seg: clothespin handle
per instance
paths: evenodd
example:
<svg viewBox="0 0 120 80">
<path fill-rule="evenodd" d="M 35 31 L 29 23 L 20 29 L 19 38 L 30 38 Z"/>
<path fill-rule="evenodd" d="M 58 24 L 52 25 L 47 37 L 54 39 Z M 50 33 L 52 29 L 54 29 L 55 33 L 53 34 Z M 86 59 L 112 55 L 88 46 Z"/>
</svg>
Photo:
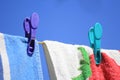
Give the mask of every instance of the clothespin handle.
<svg viewBox="0 0 120 80">
<path fill-rule="evenodd" d="M 94 31 L 93 27 L 91 27 L 88 33 L 88 35 L 90 43 L 90 47 L 92 47 L 93 49 L 94 45 L 94 35 L 93 31 Z"/>
</svg>

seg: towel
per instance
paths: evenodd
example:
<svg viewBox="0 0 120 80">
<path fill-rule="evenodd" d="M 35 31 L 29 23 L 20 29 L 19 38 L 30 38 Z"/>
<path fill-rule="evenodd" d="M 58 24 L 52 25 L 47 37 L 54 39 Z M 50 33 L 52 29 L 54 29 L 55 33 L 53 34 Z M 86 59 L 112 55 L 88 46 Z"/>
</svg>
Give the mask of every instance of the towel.
<svg viewBox="0 0 120 80">
<path fill-rule="evenodd" d="M 105 49 L 101 49 L 101 53 L 102 57 L 101 63 L 98 65 L 95 64 L 95 61 L 93 51 L 90 47 L 85 46 L 81 46 L 84 47 L 87 52 L 87 53 L 89 56 L 90 62 L 90 66 L 92 73 L 92 75 L 87 79 L 92 80 L 120 80 L 120 73 L 119 75 L 120 71 L 120 51 L 118 50 Z"/>
<path fill-rule="evenodd" d="M 78 45 L 67 44 L 55 41 L 50 41 L 46 40 L 45 42 L 44 40 L 43 46 L 45 53 L 45 54 L 47 61 L 48 66 L 50 75 L 50 79 L 53 80 L 84 80 L 88 78 L 91 74 L 90 66 L 89 61 L 89 55 L 88 57 L 86 51 L 82 48 L 80 48 L 81 51 L 78 50 Z M 84 73 L 87 73 L 87 75 L 84 75 Z"/>
<path fill-rule="evenodd" d="M 120 80 L 120 52 L 117 50 L 101 50 L 102 57 L 102 61 L 101 61 L 100 65 L 97 66 L 95 65 L 94 56 L 92 53 L 90 56 L 90 60 L 91 66 L 92 74 L 90 78 L 90 80 Z"/>
<path fill-rule="evenodd" d="M 89 46 L 81 45 L 76 45 L 68 44 L 60 42 L 54 41 L 50 41 L 46 40 L 45 42 L 44 40 L 43 46 L 45 53 L 49 70 L 51 80 L 120 80 L 120 51 L 116 50 L 101 49 L 102 60 L 100 64 L 101 65 L 96 65 L 95 63 L 93 51 Z"/>
<path fill-rule="evenodd" d="M 43 80 L 43 76 L 41 64 L 39 49 L 38 43 L 39 42 L 35 41 L 36 44 L 35 45 L 35 50 L 33 56 L 31 57 L 27 55 L 27 39 L 23 37 L 18 36 L 14 36 L 0 33 L 0 80 Z"/>
</svg>

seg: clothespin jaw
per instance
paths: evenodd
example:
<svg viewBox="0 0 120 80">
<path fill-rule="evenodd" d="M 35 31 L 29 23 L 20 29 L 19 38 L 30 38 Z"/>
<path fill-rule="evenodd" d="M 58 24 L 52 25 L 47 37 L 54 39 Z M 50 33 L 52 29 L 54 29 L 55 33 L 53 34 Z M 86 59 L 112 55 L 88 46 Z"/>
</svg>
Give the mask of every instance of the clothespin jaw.
<svg viewBox="0 0 120 80">
<path fill-rule="evenodd" d="M 34 12 L 30 18 L 25 18 L 24 22 L 23 23 L 25 33 L 25 37 L 28 38 L 28 43 L 27 50 L 27 54 L 30 56 L 32 56 L 35 48 L 35 41 L 36 31 L 39 21 L 39 15 L 38 14 Z"/>
<path fill-rule="evenodd" d="M 101 42 L 102 32 L 102 26 L 98 23 L 96 23 L 94 27 L 91 27 L 88 33 L 88 35 L 90 42 L 90 46 L 92 47 L 94 54 L 96 64 L 100 64 L 102 58 L 100 50 L 101 46 Z"/>
<path fill-rule="evenodd" d="M 94 59 L 95 57 L 96 64 L 100 64 L 101 60 L 102 56 L 101 58 L 100 46 L 100 40 L 95 40 L 95 46 L 93 50 L 94 54 Z"/>
</svg>

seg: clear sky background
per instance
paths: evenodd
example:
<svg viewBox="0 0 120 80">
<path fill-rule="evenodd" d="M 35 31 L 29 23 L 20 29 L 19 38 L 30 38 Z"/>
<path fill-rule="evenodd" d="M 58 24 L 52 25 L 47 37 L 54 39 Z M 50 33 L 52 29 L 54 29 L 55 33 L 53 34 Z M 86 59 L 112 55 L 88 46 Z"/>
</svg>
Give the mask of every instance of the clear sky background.
<svg viewBox="0 0 120 80">
<path fill-rule="evenodd" d="M 23 23 L 24 18 L 27 16 L 32 16 L 30 15 L 34 12 L 37 12 L 40 16 L 40 23 L 37 32 L 37 38 L 39 41 L 48 40 L 54 40 L 66 43 L 75 44 L 79 44 L 88 45 L 89 47 L 88 32 L 89 28 L 95 24 L 97 22 L 101 23 L 101 24 L 103 28 L 103 34 L 101 46 L 102 48 L 111 49 L 120 49 L 120 0 L 18 0 L 0 0 L 0 32 L 12 35 L 24 36 Z M 45 63 L 43 50 L 40 48 L 44 68 L 46 68 Z M 47 69 L 44 69 L 44 76 L 47 76 Z M 49 80 L 50 79 L 46 77 L 45 80 Z"/>
</svg>

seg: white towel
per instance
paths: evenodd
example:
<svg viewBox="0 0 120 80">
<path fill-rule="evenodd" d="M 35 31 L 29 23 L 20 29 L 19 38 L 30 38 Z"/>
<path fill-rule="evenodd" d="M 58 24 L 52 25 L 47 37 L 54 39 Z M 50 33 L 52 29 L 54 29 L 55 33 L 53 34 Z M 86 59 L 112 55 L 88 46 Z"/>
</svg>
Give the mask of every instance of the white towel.
<svg viewBox="0 0 120 80">
<path fill-rule="evenodd" d="M 81 53 L 77 48 L 80 46 L 78 45 L 67 44 L 55 41 L 46 41 L 48 40 L 44 41 L 43 47 L 45 52 L 46 57 L 48 66 L 51 79 L 52 80 L 73 80 L 71 79 L 81 74 L 81 71 L 77 69 L 80 67 L 80 60 L 84 59 L 83 58 Z M 88 48 L 88 51 L 92 50 Z"/>
</svg>

